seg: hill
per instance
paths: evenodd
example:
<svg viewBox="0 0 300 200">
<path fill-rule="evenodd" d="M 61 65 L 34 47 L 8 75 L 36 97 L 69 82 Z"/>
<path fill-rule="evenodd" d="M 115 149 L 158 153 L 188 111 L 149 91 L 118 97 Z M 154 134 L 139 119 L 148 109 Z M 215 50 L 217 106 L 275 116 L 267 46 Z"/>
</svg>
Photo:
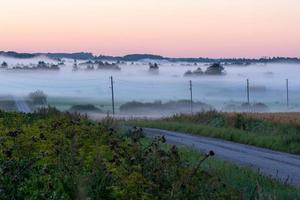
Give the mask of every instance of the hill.
<svg viewBox="0 0 300 200">
<path fill-rule="evenodd" d="M 162 60 L 172 62 L 183 62 L 198 63 L 196 62 L 205 63 L 221 63 L 227 65 L 246 65 L 258 63 L 289 63 L 300 64 L 300 58 L 294 57 L 266 57 L 257 59 L 243 58 L 205 58 L 201 57 L 191 58 L 178 58 L 166 57 L 158 55 L 148 54 L 131 54 L 123 56 L 111 56 L 101 55 L 97 56 L 87 52 L 69 53 L 21 53 L 10 51 L 6 52 L 4 51 L 0 51 L 0 56 L 4 56 L 16 58 L 32 58 L 36 56 L 44 55 L 54 59 L 59 59 L 66 58 L 80 60 L 103 60 L 135 62 L 143 60 Z"/>
</svg>

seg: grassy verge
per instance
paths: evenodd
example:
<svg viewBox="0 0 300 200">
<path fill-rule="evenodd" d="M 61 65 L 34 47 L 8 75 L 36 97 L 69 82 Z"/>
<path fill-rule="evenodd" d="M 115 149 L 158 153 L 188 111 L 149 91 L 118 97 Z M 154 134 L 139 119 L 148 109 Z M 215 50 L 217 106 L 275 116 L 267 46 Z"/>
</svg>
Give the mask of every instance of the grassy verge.
<svg viewBox="0 0 300 200">
<path fill-rule="evenodd" d="M 206 171 L 207 173 L 216 175 L 221 182 L 223 186 L 229 190 L 235 191 L 239 194 L 241 199 L 300 199 L 300 189 L 283 183 L 270 177 L 263 176 L 259 172 L 249 168 L 245 167 L 239 167 L 229 162 L 219 160 L 214 158 L 210 158 L 201 164 L 201 169 Z M 186 161 L 185 162 L 189 165 L 193 167 L 197 166 L 199 162 L 205 155 L 197 150 L 192 148 L 188 148 L 183 146 L 178 146 L 179 151 L 181 159 Z M 143 145 L 146 146 L 150 144 L 152 140 L 148 139 L 143 139 Z M 166 150 L 170 150 L 173 146 L 165 143 L 163 148 Z"/>
<path fill-rule="evenodd" d="M 272 179 L 259 174 L 259 172 L 256 172 L 251 169 L 236 166 L 228 162 L 218 160 L 213 158 L 202 164 L 202 168 L 212 173 L 217 175 L 223 182 L 225 187 L 231 187 L 240 192 L 242 199 L 299 199 L 300 197 L 300 189 L 289 186 Z M 193 165 L 194 165 L 198 162 L 199 158 L 204 155 L 195 150 L 186 148 L 181 148 L 181 153 L 183 158 L 184 158 Z"/>
<path fill-rule="evenodd" d="M 221 113 L 214 113 L 204 113 L 191 116 L 183 115 L 157 120 L 130 120 L 125 122 L 125 124 L 143 127 L 147 127 L 164 129 L 211 137 L 247 144 L 295 154 L 300 154 L 300 125 L 297 124 L 273 122 L 260 119 L 251 118 L 243 115 L 242 114 L 228 115 Z"/>
</svg>

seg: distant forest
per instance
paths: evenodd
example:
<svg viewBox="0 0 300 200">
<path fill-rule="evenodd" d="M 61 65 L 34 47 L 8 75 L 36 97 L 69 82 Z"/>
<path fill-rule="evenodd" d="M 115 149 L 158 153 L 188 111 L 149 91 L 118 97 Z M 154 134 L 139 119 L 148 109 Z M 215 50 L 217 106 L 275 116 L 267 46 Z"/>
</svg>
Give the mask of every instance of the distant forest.
<svg viewBox="0 0 300 200">
<path fill-rule="evenodd" d="M 96 56 L 91 53 L 82 52 L 74 53 L 20 53 L 11 51 L 5 52 L 0 50 L 0 56 L 4 56 L 16 58 L 31 58 L 43 55 L 53 59 L 59 59 L 66 58 L 80 60 L 103 60 L 120 61 L 135 62 L 146 59 L 167 61 L 171 62 L 175 62 L 206 63 L 227 63 L 236 64 L 243 63 L 241 64 L 264 63 L 300 63 L 300 57 L 296 58 L 297 57 L 265 57 L 257 59 L 241 58 L 221 58 L 217 59 L 211 58 L 205 58 L 201 57 L 197 58 L 176 58 L 164 57 L 159 55 L 145 54 L 133 54 L 122 56 L 106 56 L 104 55 Z"/>
</svg>

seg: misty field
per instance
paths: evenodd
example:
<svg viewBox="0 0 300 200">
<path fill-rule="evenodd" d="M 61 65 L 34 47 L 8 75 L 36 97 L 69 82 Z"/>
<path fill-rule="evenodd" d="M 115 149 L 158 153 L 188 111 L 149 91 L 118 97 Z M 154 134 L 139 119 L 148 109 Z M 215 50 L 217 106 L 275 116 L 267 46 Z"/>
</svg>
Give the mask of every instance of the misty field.
<svg viewBox="0 0 300 200">
<path fill-rule="evenodd" d="M 0 95 L 5 96 L 10 95 L 17 98 L 26 98 L 31 91 L 42 90 L 48 97 L 48 104 L 55 106 L 62 110 L 66 110 L 75 105 L 93 104 L 105 112 L 111 111 L 111 85 L 109 77 L 113 76 L 114 82 L 115 102 L 117 110 L 122 105 L 128 102 L 143 102 L 148 103 L 160 101 L 164 103 L 171 101 L 188 100 L 190 97 L 189 80 L 192 80 L 193 88 L 193 100 L 196 102 L 202 102 L 212 106 L 215 109 L 227 111 L 236 111 L 247 101 L 246 84 L 246 79 L 249 79 L 250 87 L 250 104 L 261 103 L 265 105 L 264 110 L 268 112 L 283 111 L 300 111 L 300 82 L 298 78 L 298 71 L 299 65 L 285 64 L 261 64 L 242 66 L 225 66 L 225 75 L 216 76 L 184 77 L 184 73 L 188 70 L 195 70 L 200 67 L 204 71 L 208 66 L 208 64 L 200 63 L 173 63 L 160 61 L 158 64 L 160 70 L 156 73 L 149 72 L 149 62 L 156 62 L 148 60 L 133 63 L 127 62 L 118 64 L 121 70 L 109 70 L 105 69 L 97 70 L 93 70 L 87 69 L 87 66 L 80 66 L 80 63 L 87 63 L 83 60 L 77 62 L 81 70 L 73 71 L 74 60 L 65 59 L 64 65 L 60 66 L 60 70 L 26 70 L 15 70 L 1 69 L 0 78 Z M 29 59 L 17 59 L 0 57 L 0 63 L 5 62 L 10 66 L 25 66 L 34 63 L 38 63 L 41 59 L 46 63 L 58 64 L 60 62 L 46 57 L 40 57 Z M 289 107 L 286 106 L 286 79 L 289 78 Z M 185 108 L 186 112 L 190 112 L 190 108 Z"/>
</svg>

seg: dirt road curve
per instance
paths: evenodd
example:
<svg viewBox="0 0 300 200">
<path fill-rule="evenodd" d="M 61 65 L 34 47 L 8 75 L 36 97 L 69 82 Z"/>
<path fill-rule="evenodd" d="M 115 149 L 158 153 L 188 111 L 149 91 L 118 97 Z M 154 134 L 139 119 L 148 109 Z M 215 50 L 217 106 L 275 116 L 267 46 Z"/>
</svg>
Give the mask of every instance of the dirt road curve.
<svg viewBox="0 0 300 200">
<path fill-rule="evenodd" d="M 210 150 L 213 150 L 218 158 L 232 162 L 241 166 L 248 166 L 255 169 L 259 169 L 262 174 L 284 181 L 286 181 L 290 184 L 300 187 L 300 156 L 286 153 L 279 152 L 257 147 L 235 143 L 218 139 L 204 137 L 191 135 L 183 133 L 176 132 L 150 128 L 144 128 L 145 134 L 149 137 L 162 136 L 163 134 L 166 138 L 168 143 L 172 144 L 189 146 L 201 151 L 206 152 Z"/>
</svg>

